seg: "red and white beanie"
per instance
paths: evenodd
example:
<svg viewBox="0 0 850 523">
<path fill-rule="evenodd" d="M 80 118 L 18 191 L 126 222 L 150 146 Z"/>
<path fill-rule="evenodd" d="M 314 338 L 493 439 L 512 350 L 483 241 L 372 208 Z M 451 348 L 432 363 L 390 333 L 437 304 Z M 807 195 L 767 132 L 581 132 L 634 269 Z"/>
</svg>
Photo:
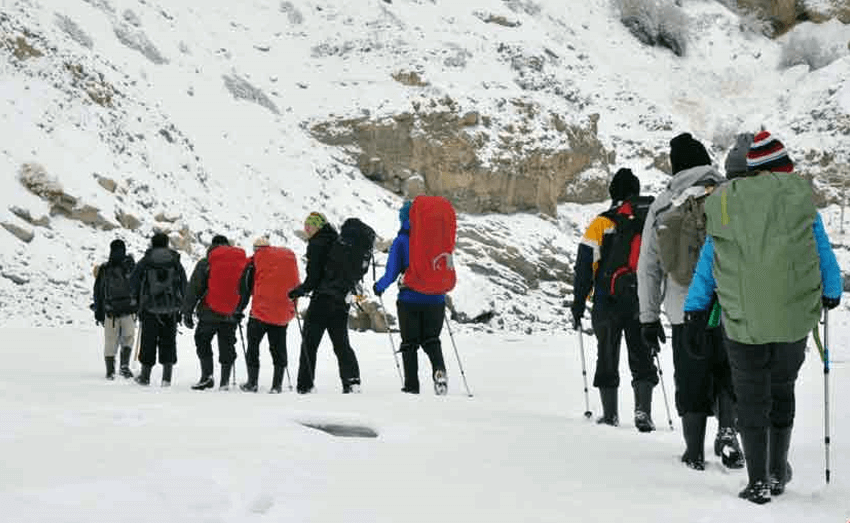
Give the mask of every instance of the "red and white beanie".
<svg viewBox="0 0 850 523">
<path fill-rule="evenodd" d="M 793 163 L 789 157 L 785 148 L 781 142 L 775 138 L 767 131 L 760 131 L 755 136 L 746 157 L 748 172 L 759 171 L 784 172 L 789 173 L 793 171 Z"/>
</svg>

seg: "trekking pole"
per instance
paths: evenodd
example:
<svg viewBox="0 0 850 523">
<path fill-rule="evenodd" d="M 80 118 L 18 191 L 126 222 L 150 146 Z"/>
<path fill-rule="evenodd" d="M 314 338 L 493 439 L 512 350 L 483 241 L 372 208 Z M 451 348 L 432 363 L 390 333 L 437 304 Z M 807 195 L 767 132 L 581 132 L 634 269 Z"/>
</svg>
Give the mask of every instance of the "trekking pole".
<svg viewBox="0 0 850 523">
<path fill-rule="evenodd" d="M 661 351 L 655 351 L 655 355 L 656 363 L 659 375 L 659 382 L 660 382 L 664 399 L 666 412 L 667 413 L 668 423 L 671 431 L 675 430 L 674 429 L 673 424 L 670 412 L 668 399 L 664 382 L 662 367 L 661 368 L 659 353 Z"/>
<path fill-rule="evenodd" d="M 828 316 L 828 309 L 824 309 L 824 350 L 823 354 L 824 376 L 824 432 L 825 454 L 825 480 L 828 485 L 830 481 L 830 437 L 829 414 L 829 339 Z"/>
<path fill-rule="evenodd" d="M 238 326 L 240 337 L 241 344 L 243 349 L 243 356 L 246 361 L 246 369 L 247 367 L 247 355 L 242 326 L 240 321 Z M 234 388 L 236 385 L 236 361 L 234 358 L 233 371 L 233 380 Z"/>
<path fill-rule="evenodd" d="M 581 359 L 584 390 L 584 394 L 586 409 L 584 413 L 585 418 L 590 419 L 592 418 L 592 413 L 589 406 L 589 394 L 587 382 L 587 376 L 585 360 L 585 355 L 583 343 L 583 337 L 580 324 L 577 330 L 579 340 Z"/>
<path fill-rule="evenodd" d="M 444 313 L 448 330 L 452 343 L 456 357 L 463 381 L 468 397 L 474 397 L 468 386 L 466 378 L 461 362 L 450 324 L 450 319 L 444 310 Z"/>
<path fill-rule="evenodd" d="M 401 381 L 404 387 L 404 380 L 401 369 L 399 365 L 397 354 L 393 340 L 385 307 L 381 296 L 378 296 L 381 306 L 382 312 L 387 330 L 387 331 L 391 345 L 391 348 L 396 367 Z"/>
<path fill-rule="evenodd" d="M 138 362 L 139 360 L 140 350 L 141 328 L 142 327 L 140 318 L 137 315 L 136 320 L 136 330 L 135 351 L 134 360 Z"/>
</svg>

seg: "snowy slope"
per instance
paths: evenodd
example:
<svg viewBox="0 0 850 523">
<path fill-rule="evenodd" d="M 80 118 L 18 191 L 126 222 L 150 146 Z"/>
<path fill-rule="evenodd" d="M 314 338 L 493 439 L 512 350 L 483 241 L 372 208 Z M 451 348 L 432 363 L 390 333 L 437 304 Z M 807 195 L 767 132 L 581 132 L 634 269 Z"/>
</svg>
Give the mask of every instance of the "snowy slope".
<svg viewBox="0 0 850 523">
<path fill-rule="evenodd" d="M 0 325 L 88 325 L 91 265 L 103 260 L 112 237 L 123 236 L 134 254 L 140 254 L 154 228 L 164 228 L 187 241 L 184 263 L 189 270 L 214 233 L 224 233 L 243 247 L 261 233 L 302 253 L 305 245 L 296 234 L 306 213 L 321 209 L 337 225 L 350 214 L 365 218 L 385 240 L 394 237 L 399 197 L 369 182 L 341 150 L 318 143 L 309 132 L 312 125 L 340 118 L 384 118 L 450 97 L 459 112 L 475 110 L 491 118 L 494 137 L 517 125 L 525 130 L 516 140 L 527 149 L 556 150 L 568 146 L 562 133 L 552 132 L 549 113 L 583 127 L 597 114 L 599 139 L 616 158 L 608 168 L 631 165 L 650 192 L 661 190 L 667 178 L 658 167 L 674 134 L 688 130 L 707 143 L 719 164 L 734 133 L 764 124 L 785 141 L 799 167 L 815 175 L 825 154 L 846 165 L 848 57 L 810 73 L 804 65 L 780 71 L 782 43 L 742 28 L 739 17 L 717 2 L 683 1 L 688 23 L 688 54 L 681 59 L 666 49 L 642 46 L 619 22 L 619 13 L 608 0 L 575 1 L 477 0 L 454 2 L 427 0 L 201 2 L 197 0 L 166 2 L 123 0 L 6 0 L 0 13 L 4 37 L 0 65 L 0 170 L 0 220 L 36 233 L 28 244 L 0 229 Z M 460 281 L 454 305 L 467 317 L 495 310 L 493 327 L 532 331 L 567 325 L 562 301 L 570 298 L 570 269 L 580 234 L 604 203 L 585 206 L 561 203 L 556 219 L 533 215 L 461 216 Z M 142 222 L 136 230 L 103 231 L 56 215 L 47 227 L 30 225 L 12 211 L 18 207 L 36 218 L 49 215 L 50 205 L 21 186 L 18 177 L 22 164 L 37 163 L 69 193 L 116 225 L 118 215 L 131 214 Z M 412 88 L 393 79 L 394 73 L 418 72 L 428 85 Z M 481 158 L 485 162 L 508 154 L 493 139 Z M 41 55 L 15 58 L 19 38 Z M 539 115 L 531 120 L 516 100 L 535 108 Z M 98 181 L 105 177 L 117 183 L 112 193 Z M 827 224 L 833 235 L 842 227 L 834 219 Z M 839 27 L 832 39 L 847 37 Z"/>
<path fill-rule="evenodd" d="M 662 392 L 656 387 L 653 409 L 658 431 L 640 435 L 631 424 L 632 397 L 627 385 L 620 389 L 621 427 L 601 427 L 585 419 L 578 346 L 576 335 L 485 335 L 454 324 L 454 335 L 473 397 L 466 396 L 448 335 L 442 336 L 450 382 L 449 396 L 436 398 L 425 385 L 421 396 L 402 395 L 387 336 L 371 333 L 352 335 L 362 370 L 363 394 L 340 395 L 333 352 L 325 345 L 319 352 L 316 395 L 266 394 L 271 377 L 271 360 L 263 344 L 259 394 L 189 390 L 198 373 L 190 334 L 184 331 L 178 338 L 179 361 L 171 389 L 158 388 L 159 367 L 155 367 L 151 388 L 102 379 L 100 335 L 94 328 L 4 329 L 4 378 L 0 382 L 0 501 L 4 521 L 19 523 L 123 522 L 376 522 L 576 522 L 741 521 L 786 523 L 844 521 L 850 518 L 850 418 L 843 413 L 849 400 L 847 356 L 848 315 L 842 312 L 831 318 L 833 340 L 831 484 L 824 485 L 822 369 L 815 350 L 808 353 L 797 387 L 797 415 L 790 457 L 795 476 L 784 495 L 761 507 L 736 498 L 746 479 L 745 470 L 727 471 L 711 453 L 715 421 L 708 422 L 707 471 L 695 472 L 678 463 L 683 447 L 680 424 L 674 413 L 674 431 L 668 430 Z M 377 439 L 336 438 L 300 423 L 357 425 L 375 429 Z M 672 359 L 666 346 L 661 355 L 667 394 L 672 394 Z M 289 329 L 289 356 L 295 361 L 298 334 Z M 584 338 L 591 375 L 595 353 L 592 339 Z M 240 382 L 245 379 L 241 355 L 237 363 Z M 590 409 L 601 412 L 595 390 Z M 421 378 L 426 379 L 428 364 L 422 356 Z M 620 374 L 629 375 L 623 360 Z"/>
</svg>

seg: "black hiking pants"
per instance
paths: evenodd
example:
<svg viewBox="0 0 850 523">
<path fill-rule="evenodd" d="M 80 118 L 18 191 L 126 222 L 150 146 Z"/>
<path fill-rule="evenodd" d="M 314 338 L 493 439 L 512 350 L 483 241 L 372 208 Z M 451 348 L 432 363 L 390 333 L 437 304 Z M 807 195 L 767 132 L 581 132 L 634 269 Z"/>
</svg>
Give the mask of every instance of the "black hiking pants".
<svg viewBox="0 0 850 523">
<path fill-rule="evenodd" d="M 237 324 L 232 322 L 216 320 L 199 319 L 194 335 L 196 347 L 196 354 L 201 361 L 213 358 L 212 345 L 212 338 L 217 336 L 217 341 L 219 352 L 219 364 L 232 365 L 236 358 L 236 332 Z"/>
<path fill-rule="evenodd" d="M 177 324 L 177 314 L 163 315 L 152 314 L 146 311 L 141 311 L 139 317 L 141 328 L 139 361 L 144 365 L 152 367 L 157 363 L 157 349 L 159 353 L 159 364 L 173 364 L 177 362 L 176 340 Z"/>
<path fill-rule="evenodd" d="M 787 428 L 793 425 L 795 414 L 795 382 L 805 357 L 806 338 L 795 342 L 762 344 L 754 345 L 739 343 L 726 338 L 734 385 L 738 400 L 738 414 L 740 428 Z"/>
<path fill-rule="evenodd" d="M 681 416 L 687 413 L 698 413 L 712 416 L 715 409 L 715 402 L 720 394 L 727 394 L 734 399 L 731 370 L 726 348 L 720 328 L 706 330 L 704 346 L 700 348 L 689 347 L 684 324 L 672 325 L 672 343 L 674 370 L 675 402 L 677 413 Z"/>
<path fill-rule="evenodd" d="M 287 331 L 287 325 L 276 325 L 264 322 L 255 318 L 251 317 L 248 322 L 247 327 L 247 343 L 246 366 L 251 367 L 260 368 L 259 353 L 259 346 L 264 336 L 268 337 L 269 348 L 272 358 L 274 367 L 282 366 L 286 368 L 287 364 L 286 333 Z"/>
<path fill-rule="evenodd" d="M 397 307 L 401 339 L 400 351 L 402 355 L 404 371 L 404 387 L 409 391 L 419 391 L 418 366 L 418 348 L 421 347 L 428 357 L 431 363 L 432 375 L 438 370 L 445 370 L 445 365 L 441 347 L 440 335 L 442 330 L 445 314 L 445 304 L 416 304 L 397 301 Z"/>
<path fill-rule="evenodd" d="M 654 387 L 658 382 L 658 374 L 649 348 L 644 344 L 640 334 L 640 324 L 637 311 L 621 310 L 614 304 L 604 303 L 600 300 L 595 302 L 591 314 L 592 325 L 597 341 L 597 359 L 593 386 L 599 388 L 618 388 L 620 383 L 619 367 L 621 340 L 624 332 L 628 353 L 628 361 L 632 376 L 632 385 L 638 382 L 650 382 Z"/>
<path fill-rule="evenodd" d="M 316 359 L 318 347 L 325 331 L 327 331 L 333 345 L 333 349 L 338 361 L 339 375 L 344 387 L 348 384 L 360 384 L 360 373 L 357 358 L 350 344 L 348 334 L 348 326 L 349 306 L 342 297 L 314 293 L 307 311 L 303 328 L 303 337 L 301 347 L 297 385 L 299 391 L 307 391 L 313 387 L 317 361 Z"/>
</svg>

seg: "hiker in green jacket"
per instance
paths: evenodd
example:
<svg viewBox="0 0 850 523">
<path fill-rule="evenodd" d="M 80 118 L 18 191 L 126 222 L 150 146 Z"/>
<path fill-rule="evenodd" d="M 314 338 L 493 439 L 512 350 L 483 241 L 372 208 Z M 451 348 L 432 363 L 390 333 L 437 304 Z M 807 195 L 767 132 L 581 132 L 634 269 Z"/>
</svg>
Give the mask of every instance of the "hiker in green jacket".
<svg viewBox="0 0 850 523">
<path fill-rule="evenodd" d="M 791 477 L 788 453 L 795 412 L 794 386 L 803 360 L 808 333 L 816 328 L 822 309 L 838 306 L 843 288 L 841 274 L 820 216 L 816 210 L 809 182 L 793 173 L 793 165 L 783 145 L 766 131 L 756 134 L 747 154 L 748 176 L 734 179 L 717 189 L 706 201 L 707 236 L 685 303 L 686 336 L 694 345 L 702 342 L 708 321 L 710 303 L 715 292 L 721 308 L 721 322 L 732 370 L 733 383 L 738 402 L 739 423 L 749 480 L 739 497 L 758 504 L 769 502 L 772 496 L 782 494 Z"/>
</svg>

